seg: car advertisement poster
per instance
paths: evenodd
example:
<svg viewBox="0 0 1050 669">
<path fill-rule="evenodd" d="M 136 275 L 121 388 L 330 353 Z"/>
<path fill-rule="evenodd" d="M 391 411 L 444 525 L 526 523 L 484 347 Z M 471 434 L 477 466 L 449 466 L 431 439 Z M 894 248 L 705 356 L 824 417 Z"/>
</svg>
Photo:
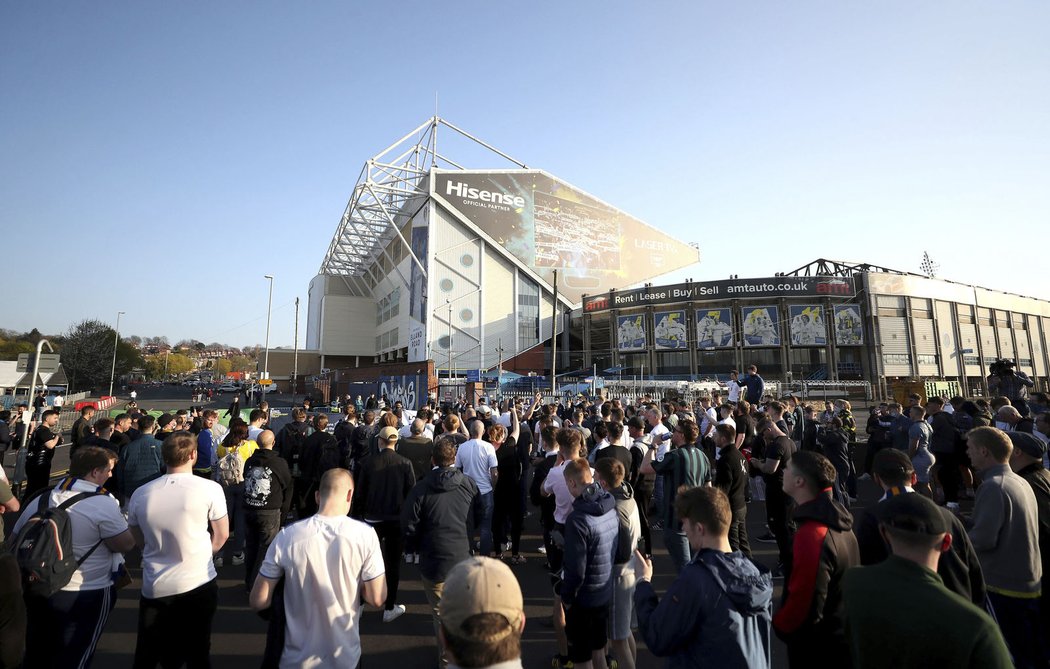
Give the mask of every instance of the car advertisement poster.
<svg viewBox="0 0 1050 669">
<path fill-rule="evenodd" d="M 825 346 L 827 342 L 827 334 L 821 305 L 790 305 L 789 310 L 789 327 L 791 346 Z"/>
<path fill-rule="evenodd" d="M 743 315 L 742 328 L 744 345 L 750 347 L 773 346 L 779 346 L 781 342 L 780 332 L 779 311 L 777 306 L 748 306 L 743 308 Z"/>
<path fill-rule="evenodd" d="M 656 348 L 662 350 L 683 350 L 687 348 L 687 332 L 685 312 L 681 310 L 676 311 L 654 312 L 654 339 Z"/>
<path fill-rule="evenodd" d="M 644 314 L 637 314 L 628 316 L 619 316 L 617 319 L 617 332 L 618 350 L 623 351 L 641 351 L 646 349 L 646 338 Z"/>
<path fill-rule="evenodd" d="M 863 325 L 858 306 L 852 304 L 834 305 L 835 342 L 837 346 L 860 346 L 864 344 Z"/>
<path fill-rule="evenodd" d="M 733 336 L 731 312 L 731 308 L 715 308 L 697 310 L 697 335 L 698 349 L 708 349 L 732 347 L 736 343 Z"/>
<path fill-rule="evenodd" d="M 512 170 L 497 172 L 437 170 L 430 191 L 435 201 L 476 226 L 513 256 L 548 282 L 552 282 L 554 270 L 558 271 L 559 292 L 573 302 L 582 302 L 583 296 L 605 293 L 614 288 L 640 283 L 699 262 L 698 250 L 548 174 L 537 170 Z"/>
</svg>

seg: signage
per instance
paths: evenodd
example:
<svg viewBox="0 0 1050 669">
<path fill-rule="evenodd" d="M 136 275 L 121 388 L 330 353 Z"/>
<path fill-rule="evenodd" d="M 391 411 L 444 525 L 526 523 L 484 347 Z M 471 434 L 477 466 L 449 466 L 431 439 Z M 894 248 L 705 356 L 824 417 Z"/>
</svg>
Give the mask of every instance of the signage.
<svg viewBox="0 0 1050 669">
<path fill-rule="evenodd" d="M 792 346 L 825 346 L 827 342 L 827 334 L 821 305 L 790 305 L 789 310 L 789 331 Z"/>
<path fill-rule="evenodd" d="M 60 354 L 45 354 L 41 353 L 39 357 L 39 364 L 38 373 L 45 374 L 56 372 L 60 366 Z M 33 367 L 36 354 L 22 353 L 17 357 L 16 372 L 31 372 Z"/>
<path fill-rule="evenodd" d="M 476 383 L 481 381 L 481 371 L 477 369 L 466 370 L 466 382 L 474 382 Z"/>
<path fill-rule="evenodd" d="M 698 349 L 709 349 L 731 347 L 736 344 L 733 334 L 731 312 L 731 308 L 714 308 L 712 309 L 701 309 L 696 312 L 697 322 L 697 335 Z"/>
<path fill-rule="evenodd" d="M 261 379 L 257 382 L 261 385 L 266 386 L 273 384 L 273 380 L 268 378 L 264 378 L 266 379 Z"/>
<path fill-rule="evenodd" d="M 635 314 L 628 316 L 619 316 L 617 320 L 617 334 L 618 350 L 623 351 L 641 351 L 646 349 L 646 338 L 644 314 Z"/>
<path fill-rule="evenodd" d="M 771 346 L 779 346 L 781 342 L 780 333 L 779 311 L 777 306 L 760 306 L 752 307 L 748 306 L 743 309 L 742 329 L 744 345 L 748 347 Z"/>
<path fill-rule="evenodd" d="M 687 336 L 685 311 L 654 312 L 654 334 L 655 348 L 662 350 L 668 350 L 687 349 Z"/>
<path fill-rule="evenodd" d="M 853 277 L 774 277 L 772 278 L 744 279 L 686 283 L 612 292 L 607 294 L 589 296 L 583 302 L 583 312 L 598 312 L 611 309 L 630 308 L 643 306 L 686 303 L 692 301 L 719 300 L 780 297 L 852 297 L 857 295 Z"/>
<path fill-rule="evenodd" d="M 850 304 L 834 306 L 834 317 L 835 339 L 837 346 L 858 346 L 864 344 L 863 327 L 858 305 Z"/>
</svg>

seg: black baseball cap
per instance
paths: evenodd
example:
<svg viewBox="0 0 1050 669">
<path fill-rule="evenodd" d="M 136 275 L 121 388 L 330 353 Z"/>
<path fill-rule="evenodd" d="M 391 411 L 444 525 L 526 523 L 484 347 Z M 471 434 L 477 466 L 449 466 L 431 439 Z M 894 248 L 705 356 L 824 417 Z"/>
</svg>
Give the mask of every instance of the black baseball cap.
<svg viewBox="0 0 1050 669">
<path fill-rule="evenodd" d="M 1019 450 L 1025 454 L 1035 458 L 1042 459 L 1047 451 L 1047 446 L 1038 438 L 1031 434 L 1023 432 L 1008 432 L 1007 434 L 1011 441 L 1014 449 Z"/>
<path fill-rule="evenodd" d="M 878 505 L 878 516 L 880 523 L 887 527 L 907 532 L 932 536 L 938 536 L 946 533 L 951 529 L 940 508 L 933 502 L 919 493 L 903 493 L 891 497 Z"/>
</svg>

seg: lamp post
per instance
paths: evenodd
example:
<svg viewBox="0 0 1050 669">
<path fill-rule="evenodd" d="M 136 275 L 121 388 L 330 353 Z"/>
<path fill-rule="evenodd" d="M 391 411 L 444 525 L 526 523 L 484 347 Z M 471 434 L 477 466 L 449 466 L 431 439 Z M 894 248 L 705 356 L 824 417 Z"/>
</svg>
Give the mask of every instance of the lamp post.
<svg viewBox="0 0 1050 669">
<path fill-rule="evenodd" d="M 109 396 L 113 396 L 113 390 L 115 375 L 115 364 L 119 339 L 119 332 L 120 316 L 126 313 L 122 311 L 118 311 L 115 332 L 114 348 L 113 352 L 111 368 L 111 380 L 109 388 Z"/>
<path fill-rule="evenodd" d="M 265 379 L 269 379 L 268 367 L 269 340 L 270 324 L 272 301 L 272 293 L 274 276 L 270 275 L 264 275 L 264 278 L 269 280 L 269 291 L 265 341 L 264 363 L 263 378 Z"/>
<path fill-rule="evenodd" d="M 39 372 L 39 363 L 42 352 L 42 348 L 46 344 L 49 350 L 53 353 L 54 349 L 48 340 L 42 338 L 37 345 L 29 387 L 28 396 L 31 403 L 35 390 L 36 382 Z M 18 448 L 20 452 L 25 451 L 28 437 L 30 430 L 30 425 L 26 424 L 23 428 L 21 441 Z M 24 467 L 19 468 L 16 463 L 14 482 L 19 485 L 26 480 Z"/>
</svg>

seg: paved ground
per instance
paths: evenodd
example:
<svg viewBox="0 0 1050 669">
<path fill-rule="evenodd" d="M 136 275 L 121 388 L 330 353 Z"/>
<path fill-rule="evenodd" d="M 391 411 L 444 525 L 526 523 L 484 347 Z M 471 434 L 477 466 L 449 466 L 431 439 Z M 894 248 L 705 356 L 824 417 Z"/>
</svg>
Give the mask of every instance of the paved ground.
<svg viewBox="0 0 1050 669">
<path fill-rule="evenodd" d="M 410 667 L 431 667 L 435 655 L 432 627 L 415 565 L 403 565 L 400 600 L 408 609 L 407 614 L 391 624 L 382 623 L 379 610 L 368 609 L 363 616 L 362 635 L 364 654 L 363 667 L 395 666 Z M 249 610 L 242 585 L 243 567 L 225 566 L 219 570 L 220 598 L 213 629 L 212 650 L 217 665 L 229 669 L 257 667 L 264 647 L 266 623 Z M 522 544 L 528 563 L 515 567 L 525 598 L 527 622 L 523 642 L 524 666 L 529 667 L 547 667 L 555 646 L 549 621 L 551 596 L 548 578 L 542 567 L 543 557 L 536 550 L 542 543 L 535 513 L 526 522 Z M 131 666 L 135 644 L 140 574 L 135 568 L 136 583 L 123 590 L 98 647 L 94 666 L 117 669 Z M 188 390 L 174 386 L 140 391 L 137 403 L 144 409 L 172 410 L 189 406 Z M 655 585 L 660 592 L 669 585 L 672 565 L 656 532 L 655 541 Z M 763 533 L 764 504 L 755 501 L 749 510 L 749 525 L 752 538 Z M 752 539 L 756 560 L 772 568 L 776 560 L 775 544 L 758 543 Z M 639 668 L 663 666 L 663 662 L 648 652 L 639 639 Z M 774 667 L 787 667 L 785 647 L 774 638 Z M 861 508 L 875 499 L 874 484 L 861 482 Z M 58 472 L 68 468 L 68 449 L 61 447 L 52 469 Z M 286 406 L 292 398 L 272 396 L 271 406 Z M 212 403 L 215 408 L 228 406 L 229 397 Z M 779 601 L 782 582 L 777 580 L 775 601 Z M 8 456 L 4 461 L 10 475 L 13 456 Z M 6 517 L 8 528 L 15 518 Z"/>
</svg>

